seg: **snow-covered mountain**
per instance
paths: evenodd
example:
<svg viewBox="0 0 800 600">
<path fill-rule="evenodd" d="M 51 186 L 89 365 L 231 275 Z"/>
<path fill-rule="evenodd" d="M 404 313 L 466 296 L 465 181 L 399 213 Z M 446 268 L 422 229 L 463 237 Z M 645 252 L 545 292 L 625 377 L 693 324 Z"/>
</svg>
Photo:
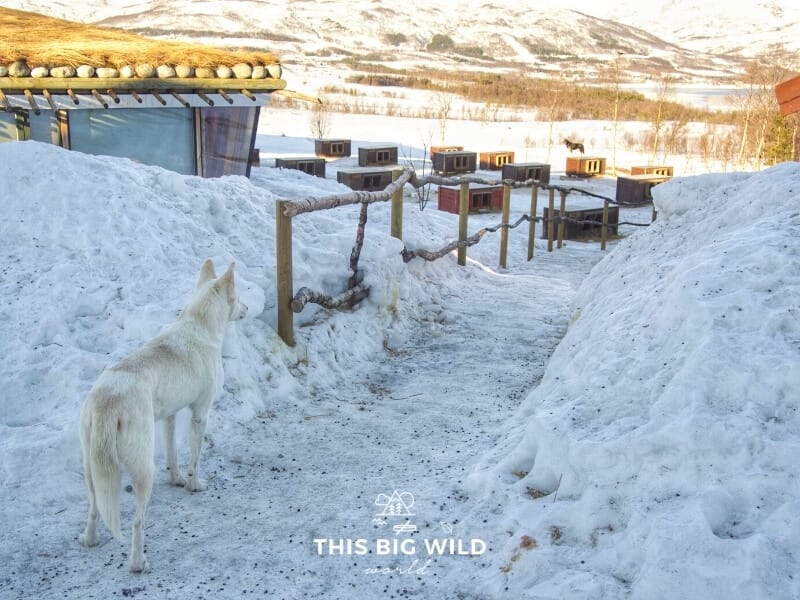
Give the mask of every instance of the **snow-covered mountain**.
<svg viewBox="0 0 800 600">
<path fill-rule="evenodd" d="M 444 64 L 466 67 L 473 63 L 499 68 L 525 66 L 542 71 L 555 70 L 575 75 L 607 71 L 610 62 L 623 55 L 627 73 L 654 76 L 668 68 L 687 80 L 714 79 L 740 70 L 742 59 L 766 51 L 771 45 L 782 44 L 793 50 L 800 49 L 800 4 L 784 0 L 762 0 L 745 4 L 675 0 L 643 3 L 636 0 L 605 2 L 585 0 L 525 0 L 509 4 L 493 0 L 463 0 L 434 3 L 422 0 L 151 0 L 142 3 L 125 0 L 87 0 L 79 4 L 63 0 L 4 0 L 4 5 L 70 19 L 131 29 L 147 35 L 202 39 L 210 41 L 268 47 L 283 56 L 284 62 L 306 64 L 364 58 L 394 66 Z"/>
</svg>

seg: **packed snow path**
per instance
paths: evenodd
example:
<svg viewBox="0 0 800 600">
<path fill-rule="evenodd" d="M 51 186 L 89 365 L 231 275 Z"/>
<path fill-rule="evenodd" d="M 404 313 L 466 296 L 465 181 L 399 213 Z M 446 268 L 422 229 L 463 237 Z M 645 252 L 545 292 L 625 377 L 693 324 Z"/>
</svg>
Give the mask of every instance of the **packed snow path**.
<svg viewBox="0 0 800 600">
<path fill-rule="evenodd" d="M 437 282 L 439 303 L 426 307 L 426 316 L 407 337 L 377 357 L 370 372 L 356 370 L 336 390 L 308 383 L 302 364 L 295 369 L 298 382 L 308 387 L 308 402 L 261 412 L 259 418 L 234 426 L 209 429 L 201 469 L 210 484 L 206 493 L 191 494 L 169 485 L 162 469 L 157 478 L 147 516 L 147 550 L 151 572 L 132 576 L 127 569 L 128 546 L 113 540 L 103 527 L 101 547 L 83 549 L 75 538 L 84 525 L 86 501 L 80 473 L 72 473 L 67 495 L 40 513 L 38 521 L 26 523 L 2 578 L 3 598 L 239 598 L 249 596 L 292 599 L 405 597 L 442 598 L 455 591 L 451 580 L 463 569 L 473 571 L 492 551 L 492 539 L 486 539 L 485 553 L 475 556 L 454 555 L 428 558 L 422 540 L 445 538 L 482 539 L 480 530 L 465 531 L 460 525 L 470 501 L 458 486 L 474 459 L 496 443 L 497 429 L 542 375 L 546 361 L 566 329 L 570 301 L 579 282 L 602 255 L 596 245 L 576 244 L 499 273 L 472 262 L 466 269 L 479 269 L 482 276 L 470 278 L 471 292 L 450 289 L 458 280 Z M 394 492 L 413 496 L 412 517 L 404 520 L 377 517 L 384 510 L 375 501 Z M 376 554 L 377 539 L 415 539 L 385 554 Z M 133 493 L 122 493 L 122 516 L 126 538 L 133 507 Z M 415 534 L 394 535 L 392 525 L 409 522 L 418 529 Z M 156 466 L 164 468 L 160 452 Z"/>
</svg>

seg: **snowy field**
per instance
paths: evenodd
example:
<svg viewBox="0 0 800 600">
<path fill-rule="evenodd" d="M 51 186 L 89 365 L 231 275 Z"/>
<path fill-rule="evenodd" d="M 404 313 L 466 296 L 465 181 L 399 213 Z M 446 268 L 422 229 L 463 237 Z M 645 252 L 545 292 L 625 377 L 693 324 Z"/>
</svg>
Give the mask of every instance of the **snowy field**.
<svg viewBox="0 0 800 600">
<path fill-rule="evenodd" d="M 688 598 L 792 599 L 800 597 L 800 415 L 800 164 L 789 163 L 761 172 L 678 177 L 653 189 L 660 216 L 651 227 L 625 227 L 604 253 L 597 242 L 569 242 L 551 254 L 537 237 L 535 259 L 527 263 L 524 227 L 510 232 L 508 268 L 498 268 L 498 235 L 490 234 L 469 250 L 467 267 L 457 267 L 454 254 L 432 263 L 399 258 L 404 243 L 389 237 L 389 206 L 371 206 L 361 263 L 372 294 L 352 312 L 332 312 L 310 305 L 296 319 L 298 345 L 287 349 L 275 334 L 274 201 L 340 193 L 335 170 L 355 165 L 355 158 L 329 162 L 328 180 L 271 168 L 274 157 L 313 154 L 306 114 L 265 110 L 258 138 L 263 164 L 251 177 L 204 180 L 112 158 L 88 156 L 33 142 L 0 145 L 2 279 L 0 285 L 2 411 L 0 415 L 0 599 L 25 598 L 331 598 L 505 599 Z M 82 401 L 100 371 L 169 325 L 183 305 L 207 256 L 221 269 L 235 259 L 241 299 L 250 307 L 248 318 L 230 325 L 224 351 L 224 383 L 211 414 L 200 467 L 210 489 L 195 495 L 169 485 L 157 440 L 157 478 L 147 515 L 146 550 L 152 571 L 138 576 L 127 573 L 127 548 L 101 527 L 101 545 L 87 550 L 77 542 L 88 509 L 76 426 Z M 295 285 L 335 293 L 345 286 L 359 208 L 347 207 L 295 218 Z M 349 116 L 332 135 L 351 135 L 355 144 L 398 142 L 403 161 L 419 161 L 437 123 Z M 458 217 L 436 210 L 435 196 L 421 212 L 414 191 L 406 187 L 404 241 L 409 248 L 437 249 L 456 237 Z M 525 152 L 522 134 L 507 124 L 453 124 L 449 141 Z M 566 182 L 595 193 L 614 196 L 613 178 Z M 528 211 L 529 190 L 514 190 L 511 221 Z M 651 207 L 622 209 L 622 220 L 649 223 Z M 560 184 L 566 149 L 552 148 L 553 184 Z M 134 494 L 122 493 L 122 526 L 129 529 Z M 470 232 L 499 221 L 499 214 L 471 218 Z M 541 145 L 517 160 L 543 161 Z M 179 448 L 185 450 L 186 418 L 179 423 Z M 564 123 L 567 130 L 608 126 Z"/>
</svg>

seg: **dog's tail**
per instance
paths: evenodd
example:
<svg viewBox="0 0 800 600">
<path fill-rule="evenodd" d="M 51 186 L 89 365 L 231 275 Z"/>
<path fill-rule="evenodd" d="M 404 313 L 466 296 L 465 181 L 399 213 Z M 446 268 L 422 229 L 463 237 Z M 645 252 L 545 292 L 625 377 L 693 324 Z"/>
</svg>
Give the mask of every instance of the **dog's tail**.
<svg viewBox="0 0 800 600">
<path fill-rule="evenodd" d="M 122 540 L 120 525 L 120 515 L 119 502 L 121 483 L 121 473 L 120 462 L 117 449 L 117 433 L 120 425 L 118 417 L 114 411 L 98 411 L 93 414 L 89 426 L 89 462 L 96 503 L 100 516 L 115 538 Z"/>
</svg>

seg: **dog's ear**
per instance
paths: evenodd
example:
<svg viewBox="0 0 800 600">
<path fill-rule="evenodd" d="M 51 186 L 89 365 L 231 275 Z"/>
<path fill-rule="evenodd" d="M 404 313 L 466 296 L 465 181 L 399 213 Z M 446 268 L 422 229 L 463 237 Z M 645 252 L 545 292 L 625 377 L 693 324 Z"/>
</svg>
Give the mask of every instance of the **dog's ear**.
<svg viewBox="0 0 800 600">
<path fill-rule="evenodd" d="M 222 283 L 231 287 L 232 288 L 234 284 L 234 272 L 235 264 L 236 263 L 232 262 L 226 271 L 219 279 Z"/>
<path fill-rule="evenodd" d="M 216 275 L 213 263 L 210 259 L 206 259 L 203 263 L 201 267 L 200 273 L 197 284 L 198 288 L 212 279 L 216 279 Z"/>
</svg>

